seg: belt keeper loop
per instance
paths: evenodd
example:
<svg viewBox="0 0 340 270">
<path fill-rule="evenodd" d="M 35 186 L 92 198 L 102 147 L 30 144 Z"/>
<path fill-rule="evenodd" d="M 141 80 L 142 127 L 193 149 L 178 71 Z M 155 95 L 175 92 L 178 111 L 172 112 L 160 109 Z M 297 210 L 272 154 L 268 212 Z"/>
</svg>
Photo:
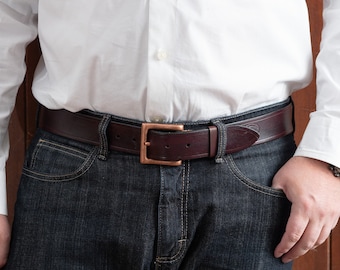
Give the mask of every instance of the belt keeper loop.
<svg viewBox="0 0 340 270">
<path fill-rule="evenodd" d="M 223 163 L 223 156 L 224 156 L 226 151 L 227 141 L 226 125 L 218 120 L 214 120 L 213 119 L 212 124 L 216 126 L 217 130 L 217 149 L 215 158 L 215 162 L 219 164 L 222 163 Z"/>
<path fill-rule="evenodd" d="M 98 127 L 99 139 L 99 150 L 98 159 L 102 160 L 103 161 L 107 160 L 109 152 L 108 140 L 107 131 L 108 126 L 111 120 L 111 116 L 107 114 L 105 114 L 101 120 Z"/>
<path fill-rule="evenodd" d="M 216 156 L 217 150 L 218 135 L 218 131 L 216 126 L 211 125 L 211 126 L 208 127 L 209 131 L 209 158 L 212 158 Z"/>
</svg>

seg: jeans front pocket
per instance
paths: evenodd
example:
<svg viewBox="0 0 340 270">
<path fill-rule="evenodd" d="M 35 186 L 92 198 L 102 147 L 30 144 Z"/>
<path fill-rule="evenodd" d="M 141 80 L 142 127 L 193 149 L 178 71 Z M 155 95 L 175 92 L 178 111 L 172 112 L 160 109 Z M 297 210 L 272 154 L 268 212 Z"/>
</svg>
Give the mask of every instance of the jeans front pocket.
<svg viewBox="0 0 340 270">
<path fill-rule="evenodd" d="M 27 153 L 25 163 L 24 162 L 23 174 L 37 180 L 46 181 L 67 181 L 75 179 L 85 173 L 91 166 L 97 155 L 97 148 L 77 142 L 70 141 L 61 137 L 41 131 L 38 132 Z"/>
<path fill-rule="evenodd" d="M 251 147 L 245 150 L 232 155 L 225 156 L 225 161 L 231 171 L 237 180 L 238 180 L 243 184 L 255 191 L 264 193 L 271 196 L 285 197 L 282 191 L 271 188 L 273 178 L 278 170 L 291 158 L 295 151 L 296 147 L 292 134 L 270 142 L 269 142 Z"/>
</svg>

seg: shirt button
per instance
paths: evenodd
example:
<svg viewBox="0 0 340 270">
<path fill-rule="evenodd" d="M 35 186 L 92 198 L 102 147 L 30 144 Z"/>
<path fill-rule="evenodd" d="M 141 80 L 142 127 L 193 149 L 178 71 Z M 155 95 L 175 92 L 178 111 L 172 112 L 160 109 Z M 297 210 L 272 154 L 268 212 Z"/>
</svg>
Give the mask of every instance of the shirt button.
<svg viewBox="0 0 340 270">
<path fill-rule="evenodd" d="M 168 55 L 166 51 L 161 49 L 159 50 L 158 51 L 156 56 L 159 61 L 163 61 L 167 59 Z"/>
<path fill-rule="evenodd" d="M 159 116 L 155 116 L 150 119 L 152 123 L 164 123 L 165 121 L 165 119 L 163 117 Z"/>
</svg>

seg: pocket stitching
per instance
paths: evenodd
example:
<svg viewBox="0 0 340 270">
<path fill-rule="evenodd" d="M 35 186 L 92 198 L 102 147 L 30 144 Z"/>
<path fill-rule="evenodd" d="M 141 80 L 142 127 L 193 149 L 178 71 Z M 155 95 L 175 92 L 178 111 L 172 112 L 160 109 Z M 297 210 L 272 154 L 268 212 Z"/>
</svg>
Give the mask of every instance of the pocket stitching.
<svg viewBox="0 0 340 270">
<path fill-rule="evenodd" d="M 34 171 L 35 167 L 31 166 L 31 168 L 24 167 L 23 170 L 23 174 L 25 175 L 41 181 L 50 182 L 63 182 L 73 180 L 87 172 L 93 163 L 95 159 L 94 157 L 98 154 L 98 150 L 99 149 L 95 148 L 87 154 L 85 158 L 80 156 L 74 155 L 76 156 L 83 159 L 84 160 L 82 164 L 74 171 L 70 173 L 61 175 L 54 175 L 39 173 Z M 37 144 L 37 148 L 34 153 L 35 157 L 41 148 L 40 144 L 39 148 Z M 32 161 L 32 166 L 34 162 L 35 161 Z M 77 151 L 80 153 L 82 153 L 81 151 Z M 32 160 L 34 160 L 34 157 L 32 157 Z M 57 149 L 52 147 L 51 147 L 53 149 Z M 46 146 L 44 147 L 48 147 L 50 146 Z M 65 152 L 67 151 L 63 151 L 61 152 Z M 66 153 L 70 154 L 69 152 Z M 56 145 L 58 144 L 53 144 Z M 84 153 L 85 156 L 85 151 Z"/>
<path fill-rule="evenodd" d="M 36 157 L 37 157 L 40 150 L 44 147 L 54 150 L 56 150 L 82 159 L 86 159 L 87 155 L 87 153 L 81 151 L 71 147 L 67 147 L 61 144 L 54 143 L 48 140 L 40 139 L 39 140 L 32 154 L 32 159 L 30 168 L 33 169 L 35 168 L 36 161 Z M 78 153 L 79 153 L 79 155 L 75 154 Z M 65 151 L 68 150 L 70 151 Z"/>
<path fill-rule="evenodd" d="M 263 185 L 258 184 L 253 180 L 245 176 L 239 168 L 238 168 L 231 155 L 227 155 L 229 156 L 224 157 L 224 159 L 227 165 L 234 176 L 238 179 L 245 185 L 255 191 L 268 195 L 275 197 L 283 198 L 287 198 L 286 197 L 283 191 L 274 189 Z"/>
</svg>

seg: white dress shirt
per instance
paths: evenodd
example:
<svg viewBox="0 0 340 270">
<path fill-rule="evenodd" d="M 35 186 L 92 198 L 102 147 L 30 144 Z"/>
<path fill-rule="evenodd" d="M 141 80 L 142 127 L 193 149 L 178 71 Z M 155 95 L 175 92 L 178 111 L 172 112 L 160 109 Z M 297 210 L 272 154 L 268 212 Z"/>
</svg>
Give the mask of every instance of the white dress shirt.
<svg viewBox="0 0 340 270">
<path fill-rule="evenodd" d="M 238 113 L 284 100 L 294 91 L 303 88 L 310 82 L 312 73 L 312 57 L 307 6 L 305 0 L 180 0 L 94 0 L 90 1 L 76 0 L 0 0 L 0 213 L 6 213 L 5 166 L 9 146 L 7 132 L 8 121 L 14 106 L 17 90 L 25 74 L 24 57 L 26 45 L 39 35 L 43 57 L 37 66 L 32 92 L 39 102 L 52 109 L 63 108 L 72 111 L 88 109 L 145 121 L 161 121 L 200 120 Z M 325 25 L 320 55 L 318 59 L 318 111 L 313 113 L 305 135 L 295 154 L 320 159 L 340 167 L 340 148 L 337 144 L 340 132 L 340 0 L 324 0 Z"/>
</svg>

